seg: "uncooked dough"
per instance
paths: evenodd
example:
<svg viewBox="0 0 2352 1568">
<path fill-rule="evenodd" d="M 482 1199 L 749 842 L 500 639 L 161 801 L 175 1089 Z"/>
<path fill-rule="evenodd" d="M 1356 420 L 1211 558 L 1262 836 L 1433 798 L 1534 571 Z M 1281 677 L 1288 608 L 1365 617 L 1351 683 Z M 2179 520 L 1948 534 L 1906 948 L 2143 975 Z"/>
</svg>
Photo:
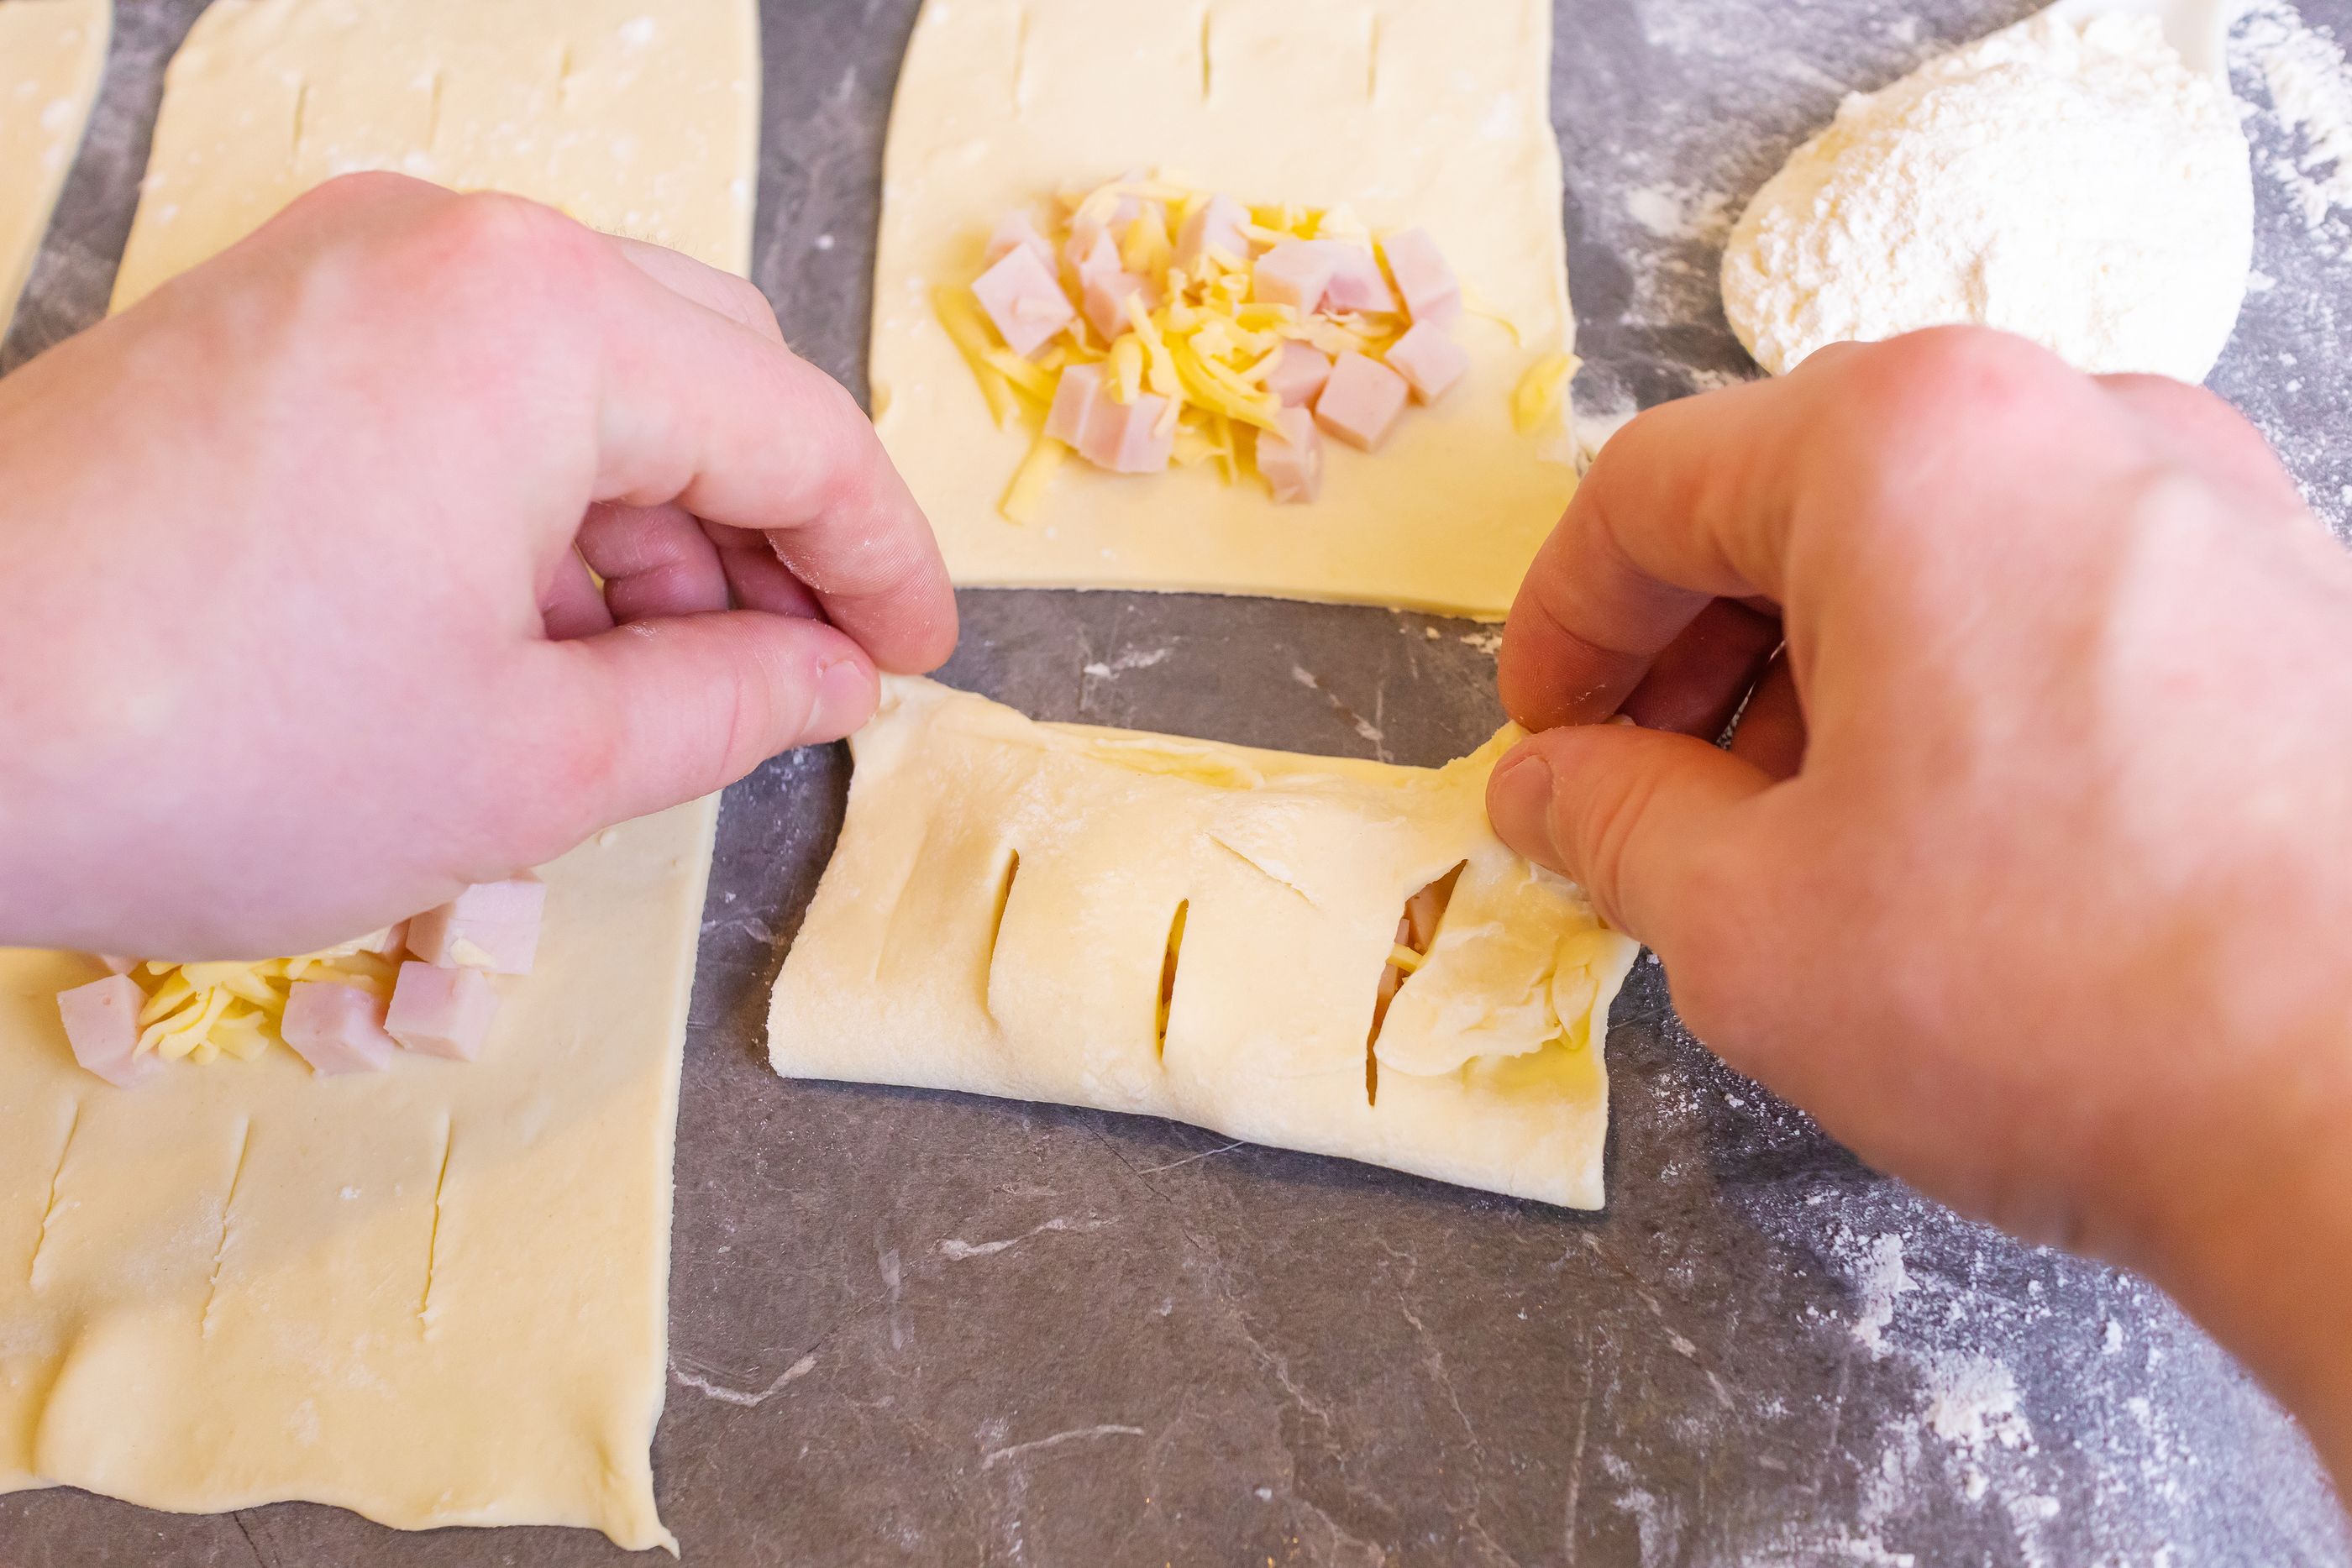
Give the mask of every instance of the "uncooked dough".
<svg viewBox="0 0 2352 1568">
<path fill-rule="evenodd" d="M 122 309 L 177 271 L 243 237 L 303 192 L 337 174 L 392 169 L 456 188 L 500 190 L 542 200 L 597 229 L 663 245 L 729 271 L 747 272 L 757 159 L 759 68 L 756 6 L 751 0 L 214 0 L 172 62 L 136 224 L 127 244 L 112 304 Z"/>
<path fill-rule="evenodd" d="M 536 974 L 510 987 L 479 1062 L 400 1055 L 387 1073 L 320 1080 L 285 1051 L 226 1071 L 176 1067 L 130 1092 L 110 1088 L 74 1065 L 53 997 L 98 972 L 92 961 L 60 954 L 0 953 L 0 1490 L 64 1483 L 175 1511 L 220 1511 L 286 1498 L 335 1503 L 396 1527 L 543 1522 L 593 1526 L 631 1549 L 672 1543 L 654 1508 L 648 1448 L 665 1388 L 671 1166 L 678 1071 L 716 807 L 709 800 L 627 824 L 545 868 L 549 911 Z M 118 298 L 128 301 L 240 236 L 310 183 L 346 168 L 401 167 L 459 186 L 495 186 L 551 202 L 593 223 L 671 242 L 739 273 L 748 267 L 760 57 L 751 0 L 676 0 L 648 14 L 633 0 L 482 5 L 472 0 L 218 0 L 173 63 Z"/>
<path fill-rule="evenodd" d="M 5 335 L 82 135 L 102 77 L 111 23 L 111 0 L 0 0 L 0 335 Z"/>
<path fill-rule="evenodd" d="M 1485 781 L 1517 730 L 1440 770 L 1265 751 L 1177 737 L 1032 721 L 1007 707 L 925 681 L 890 678 L 878 717 L 852 740 L 856 768 L 844 833 L 777 982 L 769 1016 L 771 1061 L 780 1073 L 973 1092 L 1172 1117 L 1258 1143 L 1363 1160 L 1472 1186 L 1585 1208 L 1602 1202 L 1606 1015 L 1638 948 L 1598 922 L 1577 887 L 1518 858 L 1494 837 L 1484 810 Z M 1373 1044 L 1375 999 L 1407 898 L 1462 866 L 1427 956 L 1397 991 Z"/>
<path fill-rule="evenodd" d="M 2231 332 L 2250 277 L 2252 202 L 2249 152 L 2229 95 L 2183 64 L 2152 16 L 2103 15 L 2083 22 L 2044 13 L 1933 61 L 1878 92 L 1847 98 L 1830 127 L 1801 147 L 1756 196 L 1731 233 L 1721 274 L 1726 312 L 1736 332 L 1767 371 L 1782 373 L 1830 341 L 1874 340 L 1947 322 L 1988 324 L 2032 338 L 2088 372 L 2157 372 L 2196 382 L 2210 371 Z"/>
<path fill-rule="evenodd" d="M 898 88 L 887 147 L 871 361 L 877 427 L 936 528 L 959 583 L 1192 590 L 1370 602 L 1499 617 L 1574 484 L 1564 429 L 1523 437 L 1513 428 L 1509 394 L 1529 364 L 1570 344 L 1559 162 L 1549 110 L 1549 0 L 1213 0 L 1202 6 L 1148 0 L 929 0 L 916 25 Z M 935 287 L 967 285 L 982 270 L 983 242 L 1005 213 L 1133 171 L 1157 169 L 1246 202 L 1349 207 L 1376 232 L 1422 225 L 1453 264 L 1473 302 L 1507 321 L 1470 314 L 1457 331 L 1472 368 L 1441 402 L 1407 417 L 1378 453 L 1330 452 L 1319 501 L 1283 507 L 1255 484 L 1225 486 L 1206 468 L 1126 477 L 1065 464 L 1034 525 L 1010 523 L 996 508 L 1031 440 L 1026 428 L 1000 429 L 932 306 Z"/>
</svg>

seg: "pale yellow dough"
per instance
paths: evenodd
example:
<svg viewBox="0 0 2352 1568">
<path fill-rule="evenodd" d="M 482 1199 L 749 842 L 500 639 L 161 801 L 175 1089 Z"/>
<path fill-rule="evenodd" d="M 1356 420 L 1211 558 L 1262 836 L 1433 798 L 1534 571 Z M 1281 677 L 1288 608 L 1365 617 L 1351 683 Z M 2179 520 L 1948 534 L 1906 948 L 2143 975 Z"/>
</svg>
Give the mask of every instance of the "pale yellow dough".
<svg viewBox="0 0 2352 1568">
<path fill-rule="evenodd" d="M 111 0 L 0 0 L 0 334 L 5 334 L 82 136 L 101 80 L 111 24 Z"/>
<path fill-rule="evenodd" d="M 117 278 L 114 308 L 133 303 L 175 272 L 245 236 L 301 193 L 335 175 L 363 170 L 399 171 L 456 188 L 500 190 L 540 199 L 601 230 L 665 245 L 730 271 L 747 271 L 757 160 L 759 69 L 756 5 L 748 0 L 215 0 L 172 62 L 136 222 Z"/>
<path fill-rule="evenodd" d="M 674 1544 L 655 1511 L 648 1450 L 665 1385 L 671 1160 L 683 1033 L 717 806 L 706 800 L 625 825 L 550 866 L 547 927 L 535 975 L 500 983 L 503 1009 L 479 1063 L 401 1056 L 386 1074 L 321 1080 L 281 1051 L 251 1064 L 176 1065 L 135 1090 L 116 1090 L 74 1066 L 53 995 L 96 974 L 91 961 L 54 954 L 0 953 L 0 1491 L 61 1482 L 176 1511 L 218 1511 L 285 1498 L 332 1502 L 396 1527 L 550 1522 L 596 1527 L 627 1548 Z M 548 201 L 596 225 L 669 242 L 739 274 L 748 267 L 760 60 L 751 0 L 504 1 L 219 0 L 199 21 L 168 75 L 152 165 L 117 291 L 120 305 L 238 238 L 305 188 L 347 168 L 404 168 L 458 187 L 498 187 Z"/>
<path fill-rule="evenodd" d="M 1517 379 L 1540 354 L 1570 347 L 1559 162 L 1548 110 L 1551 5 L 1543 0 L 928 0 L 914 30 L 895 99 L 887 150 L 871 361 L 877 426 L 939 532 L 952 574 L 964 584 L 1194 590 L 1381 603 L 1499 617 L 1574 484 L 1566 432 L 1516 433 L 1507 406 Z M 1377 455 L 1328 445 L 1325 490 L 1312 506 L 1280 506 L 1255 481 L 1227 487 L 1206 467 L 1131 478 L 1065 462 L 1037 524 L 1013 525 L 996 507 L 1031 438 L 1027 428 L 1000 429 L 931 306 L 932 289 L 975 277 L 990 230 L 1007 211 L 1135 170 L 1163 170 L 1246 202 L 1349 207 L 1377 233 L 1419 224 L 1438 241 L 1472 296 L 1511 324 L 1467 316 L 1457 329 L 1472 368 L 1437 406 L 1410 408 Z"/>
<path fill-rule="evenodd" d="M 856 768 L 843 835 L 779 978 L 769 1015 L 771 1061 L 781 1074 L 966 1091 L 1172 1117 L 1258 1143 L 1353 1158 L 1498 1192 L 1586 1208 L 1601 1204 L 1607 1013 L 1638 948 L 1600 924 L 1577 887 L 1523 861 L 1494 837 L 1484 810 L 1485 780 L 1517 731 L 1439 770 L 1270 752 L 1177 737 L 1031 721 L 1007 707 L 924 681 L 890 679 L 879 716 L 852 741 Z M 1377 988 L 1407 898 L 1458 864 L 1465 867 L 1425 961 L 1399 990 L 1379 1037 L 1375 1081 L 1366 1071 Z M 1158 1001 L 1178 907 L 1185 909 L 1162 1051 Z"/>
</svg>

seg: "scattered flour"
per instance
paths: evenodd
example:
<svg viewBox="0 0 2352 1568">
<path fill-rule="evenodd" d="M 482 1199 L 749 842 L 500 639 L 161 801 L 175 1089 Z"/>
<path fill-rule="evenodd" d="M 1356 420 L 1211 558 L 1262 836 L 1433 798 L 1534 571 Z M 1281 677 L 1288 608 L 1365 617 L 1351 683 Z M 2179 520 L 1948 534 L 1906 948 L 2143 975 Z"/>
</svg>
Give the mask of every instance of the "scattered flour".
<svg viewBox="0 0 2352 1568">
<path fill-rule="evenodd" d="M 1980 1354 L 1960 1354 L 1939 1358 L 1929 1364 L 1926 1415 L 1929 1431 L 1974 1459 L 1985 1457 L 1994 1444 L 2009 1448 L 2029 1448 L 2032 1440 L 2031 1427 L 2019 1407 L 2019 1391 L 2008 1366 Z"/>
<path fill-rule="evenodd" d="M 1866 1248 L 1864 1263 L 1854 1281 L 1862 1299 L 1862 1309 L 1853 1327 L 1853 1337 L 1870 1350 L 1874 1358 L 1883 1358 L 1889 1349 L 1885 1332 L 1893 1323 L 1898 1297 L 1915 1288 L 1905 1264 L 1903 1241 L 1899 1235 L 1890 1233 L 1878 1236 Z"/>
<path fill-rule="evenodd" d="M 1627 214 L 1655 238 L 1717 245 L 1729 235 L 1736 214 L 1729 193 L 1662 182 L 1631 191 L 1625 200 Z"/>
<path fill-rule="evenodd" d="M 1164 646 L 1148 650 L 1129 650 L 1121 653 L 1109 662 L 1097 661 L 1083 665 L 1082 673 L 1087 676 L 1097 679 L 1113 678 L 1130 670 L 1153 667 L 1171 657 L 1171 649 Z"/>
<path fill-rule="evenodd" d="M 2273 152 L 2263 162 L 2313 235 L 2340 249 L 2347 240 L 2347 214 L 2352 214 L 2352 70 L 2343 48 L 2326 32 L 2305 24 L 2285 0 L 2252 0 L 2238 37 L 2238 52 L 2255 66 L 2270 98 L 2270 110 L 2286 134 L 2289 149 Z"/>
</svg>

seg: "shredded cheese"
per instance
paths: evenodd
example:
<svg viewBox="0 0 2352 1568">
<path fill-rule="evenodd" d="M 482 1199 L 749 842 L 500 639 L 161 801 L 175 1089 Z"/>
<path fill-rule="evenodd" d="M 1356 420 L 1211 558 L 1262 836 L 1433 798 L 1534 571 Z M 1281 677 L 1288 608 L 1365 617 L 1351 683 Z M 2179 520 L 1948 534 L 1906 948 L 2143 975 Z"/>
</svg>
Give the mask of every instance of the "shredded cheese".
<svg viewBox="0 0 2352 1568">
<path fill-rule="evenodd" d="M 982 390 L 995 423 L 1002 428 L 1017 417 L 1018 403 L 1002 371 L 991 360 L 992 351 L 1010 353 L 992 335 L 992 328 L 970 291 L 942 286 L 934 291 L 934 307 L 943 325 L 965 359 Z"/>
<path fill-rule="evenodd" d="M 1031 449 L 1014 476 L 999 507 L 1005 517 L 1024 525 L 1034 522 L 1052 476 L 1068 452 L 1067 446 L 1041 431 L 1035 437 Z"/>
<path fill-rule="evenodd" d="M 1515 427 L 1521 435 L 1531 435 L 1547 427 L 1556 417 L 1563 402 L 1567 386 L 1580 362 L 1573 355 L 1555 350 L 1540 357 L 1524 372 L 1512 396 L 1512 412 Z"/>
<path fill-rule="evenodd" d="M 1107 235 L 1123 269 L 1148 286 L 1124 300 L 1120 331 L 1107 343 L 1082 310 L 1044 352 L 1027 358 L 1010 350 L 969 287 L 943 286 L 933 291 L 938 318 L 971 371 L 998 427 L 1026 423 L 1034 443 L 1000 501 L 1000 512 L 1017 524 L 1035 521 L 1053 476 L 1071 449 L 1041 433 L 1064 370 L 1074 364 L 1100 363 L 1105 394 L 1124 406 L 1148 391 L 1169 401 L 1155 434 L 1172 437 L 1172 461 L 1179 466 L 1212 465 L 1228 485 L 1255 475 L 1254 443 L 1240 438 L 1242 428 L 1278 433 L 1282 402 L 1265 384 L 1286 341 L 1305 342 L 1329 357 L 1353 351 L 1381 361 L 1411 324 L 1403 314 L 1310 310 L 1253 299 L 1255 253 L 1291 240 L 1334 239 L 1378 247 L 1369 228 L 1343 205 L 1324 209 L 1295 204 L 1247 204 L 1237 226 L 1244 256 L 1213 240 L 1190 267 L 1177 266 L 1175 238 L 1213 194 L 1164 170 L 1150 179 L 1132 177 L 1055 193 L 1053 221 L 1041 231 L 1073 308 L 1086 290 L 1072 260 L 1074 235 Z M 1533 432 L 1554 407 L 1566 377 L 1547 357 L 1511 397 L 1512 416 L 1522 432 Z M 1471 314 L 1498 322 L 1518 341 L 1517 324 L 1475 301 Z M 1040 300 L 1014 306 L 1033 319 L 1055 308 Z"/>
<path fill-rule="evenodd" d="M 251 1061 L 283 1041 L 278 1031 L 292 983 L 305 978 L 334 981 L 388 997 L 397 974 L 396 963 L 367 949 L 374 938 L 317 953 L 258 961 L 144 962 L 130 975 L 147 996 L 136 1020 L 140 1028 L 137 1051 L 164 1060 L 207 1063 L 225 1058 Z"/>
</svg>

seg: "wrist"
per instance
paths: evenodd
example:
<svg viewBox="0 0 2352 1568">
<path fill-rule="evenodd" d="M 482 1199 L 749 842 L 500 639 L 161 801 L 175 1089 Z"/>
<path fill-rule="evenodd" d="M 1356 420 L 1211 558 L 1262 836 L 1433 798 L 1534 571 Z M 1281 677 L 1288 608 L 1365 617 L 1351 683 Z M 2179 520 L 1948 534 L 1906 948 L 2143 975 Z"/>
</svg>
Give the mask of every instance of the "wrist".
<svg viewBox="0 0 2352 1568">
<path fill-rule="evenodd" d="M 2248 1077 L 2261 1080 L 2255 1092 L 2215 1102 L 2170 1121 L 2169 1145 L 2141 1163 L 2143 1195 L 2117 1260 L 2145 1273 L 2236 1356 L 2302 1421 L 2341 1488 L 2352 1496 L 2352 1006 L 2333 1030 L 2304 1037 L 2293 1049 L 2250 1053 Z"/>
</svg>

